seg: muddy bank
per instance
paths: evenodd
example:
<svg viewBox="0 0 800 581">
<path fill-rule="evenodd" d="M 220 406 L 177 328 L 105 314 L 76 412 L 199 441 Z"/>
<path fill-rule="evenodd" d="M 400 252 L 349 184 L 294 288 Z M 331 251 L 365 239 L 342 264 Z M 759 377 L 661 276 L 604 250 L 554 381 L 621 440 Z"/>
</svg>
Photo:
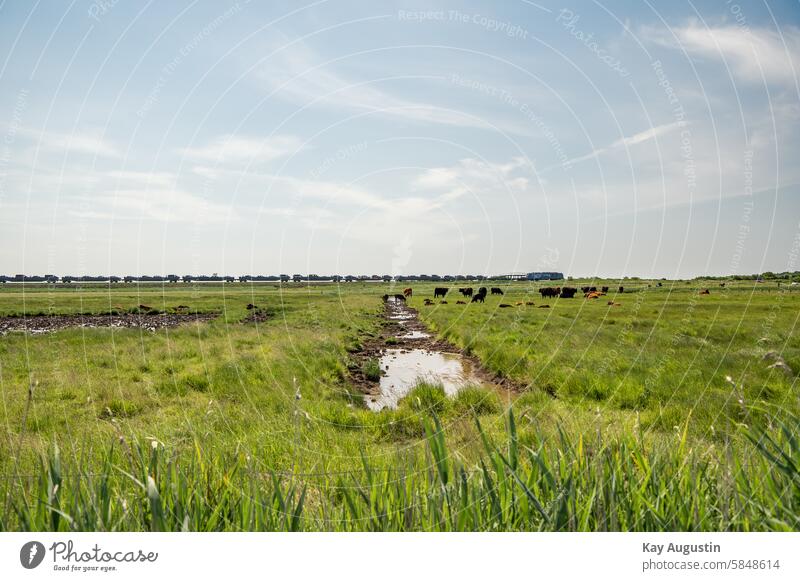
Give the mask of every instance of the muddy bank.
<svg viewBox="0 0 800 581">
<path fill-rule="evenodd" d="M 384 306 L 384 324 L 380 335 L 369 339 L 358 353 L 353 354 L 357 364 L 351 367 L 351 379 L 364 392 L 367 407 L 375 411 L 385 408 L 395 408 L 400 400 L 421 380 L 441 384 L 448 395 L 453 395 L 459 390 L 469 385 L 476 385 L 491 389 L 518 389 L 511 382 L 488 372 L 476 357 L 468 355 L 449 342 L 437 339 L 419 319 L 417 311 L 391 296 Z"/>
<path fill-rule="evenodd" d="M 138 314 L 125 313 L 127 314 L 87 315 L 38 315 L 26 317 L 0 317 L 0 335 L 12 332 L 26 332 L 32 334 L 41 334 L 68 328 L 136 328 L 151 331 L 188 323 L 201 323 L 209 321 L 217 317 L 219 313 L 182 313 Z"/>
</svg>

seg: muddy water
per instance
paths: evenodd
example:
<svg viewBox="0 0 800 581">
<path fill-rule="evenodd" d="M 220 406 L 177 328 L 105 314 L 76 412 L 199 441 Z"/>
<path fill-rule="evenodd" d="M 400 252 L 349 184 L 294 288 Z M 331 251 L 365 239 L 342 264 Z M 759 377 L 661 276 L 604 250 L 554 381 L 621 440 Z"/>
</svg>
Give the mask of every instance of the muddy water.
<svg viewBox="0 0 800 581">
<path fill-rule="evenodd" d="M 379 394 L 367 399 L 368 407 L 374 411 L 386 408 L 395 408 L 400 400 L 415 386 L 421 381 L 441 384 L 446 394 L 453 395 L 462 388 L 468 385 L 479 385 L 483 383 L 473 372 L 469 363 L 458 354 L 416 349 L 409 350 L 399 349 L 388 349 L 380 359 L 380 367 L 384 373 L 380 379 Z"/>
<path fill-rule="evenodd" d="M 397 338 L 399 339 L 410 340 L 430 338 L 431 335 L 422 331 L 417 330 L 413 330 L 409 332 L 401 335 Z"/>
<path fill-rule="evenodd" d="M 451 396 L 467 385 L 479 385 L 493 390 L 497 387 L 478 363 L 471 358 L 461 355 L 453 345 L 432 335 L 418 317 L 415 309 L 408 307 L 405 301 L 387 297 L 385 314 L 387 324 L 381 336 L 377 338 L 372 350 L 367 346 L 365 357 L 378 357 L 381 373 L 380 382 L 364 381 L 366 395 L 365 400 L 370 410 L 377 411 L 387 408 L 396 408 L 400 400 L 404 397 L 420 382 L 442 385 L 446 394 Z M 387 338 L 393 338 L 394 345 L 390 348 L 386 347 Z"/>
</svg>

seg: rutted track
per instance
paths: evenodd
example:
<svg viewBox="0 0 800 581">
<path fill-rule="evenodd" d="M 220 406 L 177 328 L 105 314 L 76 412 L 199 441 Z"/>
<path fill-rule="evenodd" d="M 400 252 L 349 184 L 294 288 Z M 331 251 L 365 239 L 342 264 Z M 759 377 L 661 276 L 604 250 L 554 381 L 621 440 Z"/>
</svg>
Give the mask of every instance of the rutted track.
<svg viewBox="0 0 800 581">
<path fill-rule="evenodd" d="M 450 342 L 438 339 L 430 331 L 418 318 L 418 312 L 403 301 L 390 296 L 384 304 L 384 323 L 380 334 L 368 340 L 361 351 L 355 354 L 359 366 L 352 368 L 352 380 L 364 391 L 367 406 L 375 411 L 388 407 L 396 407 L 398 401 L 420 380 L 442 384 L 446 392 L 451 395 L 466 385 L 479 385 L 491 389 L 518 390 L 508 379 L 499 377 L 487 371 L 476 357 L 468 355 Z M 373 359 L 380 360 L 380 379 L 376 381 L 367 377 L 364 372 L 365 363 Z"/>
</svg>

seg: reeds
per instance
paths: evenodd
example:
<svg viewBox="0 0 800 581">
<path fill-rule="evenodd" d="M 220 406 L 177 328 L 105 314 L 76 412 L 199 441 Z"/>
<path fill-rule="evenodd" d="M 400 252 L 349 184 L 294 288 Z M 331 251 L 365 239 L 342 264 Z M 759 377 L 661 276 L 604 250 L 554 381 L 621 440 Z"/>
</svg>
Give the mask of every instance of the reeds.
<svg viewBox="0 0 800 581">
<path fill-rule="evenodd" d="M 521 444 L 512 410 L 507 413 L 504 439 L 494 442 L 474 419 L 484 449 L 477 462 L 468 465 L 449 447 L 437 415 L 424 420 L 426 451 L 424 458 L 410 459 L 390 470 L 375 467 L 363 454 L 361 468 L 345 473 L 260 472 L 248 455 L 205 452 L 198 443 L 191 452 L 170 452 L 158 443 L 143 443 L 110 449 L 98 466 L 84 466 L 66 475 L 56 446 L 41 457 L 36 479 L 3 479 L 9 507 L 0 520 L 1 530 L 64 531 L 288 531 L 311 530 L 346 531 L 580 531 L 613 530 L 657 531 L 800 530 L 800 421 L 796 416 L 762 411 L 770 419 L 764 428 L 744 428 L 740 453 L 698 452 L 688 447 L 685 430 L 677 434 L 674 445 L 658 447 L 631 436 L 588 440 L 561 432 L 551 440 L 538 433 Z"/>
</svg>

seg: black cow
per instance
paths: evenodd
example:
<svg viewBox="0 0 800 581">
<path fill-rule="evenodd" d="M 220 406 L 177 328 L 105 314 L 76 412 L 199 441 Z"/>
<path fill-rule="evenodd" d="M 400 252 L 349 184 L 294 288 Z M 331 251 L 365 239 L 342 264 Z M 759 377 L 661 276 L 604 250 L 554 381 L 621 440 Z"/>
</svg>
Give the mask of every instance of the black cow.
<svg viewBox="0 0 800 581">
<path fill-rule="evenodd" d="M 560 298 L 574 298 L 575 294 L 576 294 L 578 289 L 573 287 L 563 287 L 561 290 L 560 294 Z"/>
<path fill-rule="evenodd" d="M 624 288 L 623 286 L 619 286 L 618 292 L 621 294 L 624 292 Z"/>
<path fill-rule="evenodd" d="M 459 291 L 464 297 L 469 297 L 473 296 L 473 289 L 472 287 L 469 287 L 465 288 L 460 288 Z"/>
<path fill-rule="evenodd" d="M 478 302 L 483 303 L 484 303 L 485 298 L 486 294 L 484 293 L 477 293 L 472 297 L 471 302 L 474 303 Z"/>
<path fill-rule="evenodd" d="M 581 292 L 585 294 L 589 292 L 590 287 L 588 286 L 582 286 L 581 288 Z"/>
<path fill-rule="evenodd" d="M 538 290 L 543 298 L 558 297 L 560 293 L 560 287 L 543 287 Z"/>
<path fill-rule="evenodd" d="M 501 288 L 496 287 L 492 287 L 491 290 L 491 294 L 494 295 L 502 295 L 504 294 Z"/>
<path fill-rule="evenodd" d="M 439 298 L 439 297 L 444 298 L 448 292 L 448 288 L 444 287 L 436 287 L 434 290 L 434 299 Z"/>
<path fill-rule="evenodd" d="M 602 287 L 601 288 L 601 292 L 606 293 L 608 292 L 609 288 L 608 286 L 604 286 Z"/>
<path fill-rule="evenodd" d="M 480 287 L 478 291 L 479 294 L 483 294 L 485 296 L 487 293 L 488 292 L 486 287 Z"/>
</svg>

